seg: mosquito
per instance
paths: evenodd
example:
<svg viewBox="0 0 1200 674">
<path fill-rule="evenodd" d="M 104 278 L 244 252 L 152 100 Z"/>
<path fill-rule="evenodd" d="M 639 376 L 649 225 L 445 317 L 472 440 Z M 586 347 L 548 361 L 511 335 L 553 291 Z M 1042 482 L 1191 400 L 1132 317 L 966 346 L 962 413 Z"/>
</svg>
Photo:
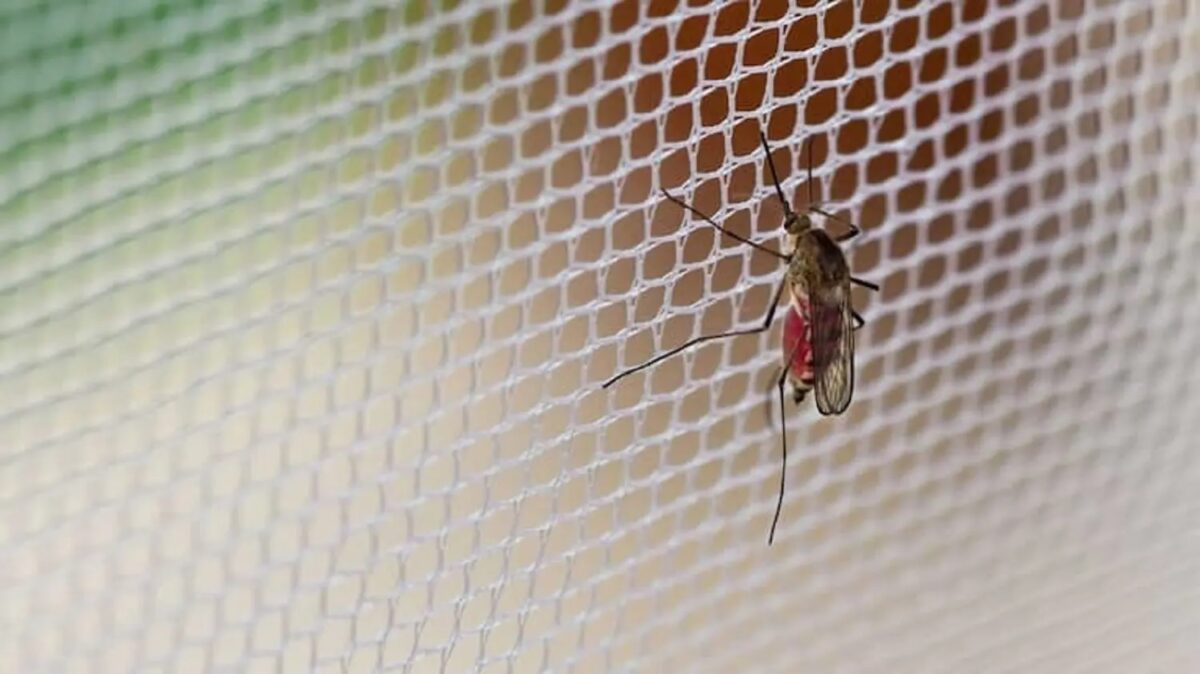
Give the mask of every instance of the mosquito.
<svg viewBox="0 0 1200 674">
<path fill-rule="evenodd" d="M 719 225 L 709 216 L 662 189 L 665 197 L 727 236 L 776 258 L 786 264 L 784 276 L 775 290 L 764 320 L 756 327 L 697 337 L 610 378 L 601 386 L 606 389 L 622 379 L 704 342 L 766 332 L 770 328 L 784 293 L 788 294 L 788 306 L 783 338 L 784 366 L 775 381 L 781 408 L 785 405 L 785 386 L 791 382 L 793 401 L 799 405 L 812 390 L 818 411 L 824 415 L 839 415 L 848 408 L 854 391 L 854 332 L 866 323 L 851 305 L 851 284 L 878 291 L 879 285 L 851 275 L 841 244 L 862 233 L 856 225 L 823 209 L 814 198 L 813 189 L 811 145 L 806 142 L 808 204 L 802 213 L 794 210 L 784 196 L 765 133 L 760 132 L 760 139 L 777 196 L 784 209 L 784 252 L 779 251 L 741 236 Z M 782 461 L 778 499 L 767 542 L 772 545 L 783 504 L 787 463 L 787 437 L 785 415 L 781 414 Z M 813 225 L 813 213 L 848 227 L 847 231 L 835 237 Z"/>
</svg>

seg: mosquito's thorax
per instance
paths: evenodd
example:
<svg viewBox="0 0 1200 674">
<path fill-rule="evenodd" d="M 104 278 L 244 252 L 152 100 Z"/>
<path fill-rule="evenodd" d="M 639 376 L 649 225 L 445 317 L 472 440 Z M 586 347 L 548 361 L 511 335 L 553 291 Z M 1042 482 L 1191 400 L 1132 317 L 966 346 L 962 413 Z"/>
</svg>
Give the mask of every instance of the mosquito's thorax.
<svg viewBox="0 0 1200 674">
<path fill-rule="evenodd" d="M 849 270 L 844 255 L 839 247 L 821 228 L 811 228 L 790 236 L 792 243 L 790 257 L 786 274 L 796 302 L 802 301 L 807 294 L 820 292 L 831 287 L 847 284 L 849 280 Z"/>
</svg>

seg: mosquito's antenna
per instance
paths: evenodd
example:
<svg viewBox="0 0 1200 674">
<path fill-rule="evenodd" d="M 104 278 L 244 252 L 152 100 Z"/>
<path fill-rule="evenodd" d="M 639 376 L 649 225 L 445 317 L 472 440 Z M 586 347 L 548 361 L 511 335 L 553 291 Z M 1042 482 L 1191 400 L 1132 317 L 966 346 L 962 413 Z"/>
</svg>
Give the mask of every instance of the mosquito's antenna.
<svg viewBox="0 0 1200 674">
<path fill-rule="evenodd" d="M 796 346 L 792 348 L 777 381 L 781 413 L 780 422 L 782 446 L 782 462 L 780 476 L 780 483 L 778 499 L 768 538 L 768 545 L 772 545 L 779 519 L 781 514 L 785 489 L 787 464 L 786 415 L 785 411 L 786 407 L 784 390 L 789 371 L 803 343 L 802 341 L 798 341 Z"/>
<path fill-rule="evenodd" d="M 602 388 L 607 388 L 627 376 L 650 367 L 695 345 L 714 340 L 746 335 L 760 334 L 769 330 L 784 291 L 789 285 L 784 278 L 777 287 L 771 301 L 766 315 L 762 323 L 757 327 L 701 336 L 692 339 L 677 347 L 658 355 L 639 365 L 624 371 L 610 378 L 602 384 Z M 782 371 L 786 374 L 786 369 Z"/>
<path fill-rule="evenodd" d="M 784 208 L 785 212 L 788 216 L 792 215 L 792 210 L 784 195 L 773 161 L 767 139 L 764 132 L 760 131 L 760 139 L 763 146 L 767 162 L 777 194 Z"/>
<path fill-rule="evenodd" d="M 808 202 L 810 205 L 814 202 L 813 185 L 813 172 L 812 149 L 812 145 L 809 138 L 806 138 L 803 142 L 806 150 L 807 160 L 807 180 Z"/>
</svg>

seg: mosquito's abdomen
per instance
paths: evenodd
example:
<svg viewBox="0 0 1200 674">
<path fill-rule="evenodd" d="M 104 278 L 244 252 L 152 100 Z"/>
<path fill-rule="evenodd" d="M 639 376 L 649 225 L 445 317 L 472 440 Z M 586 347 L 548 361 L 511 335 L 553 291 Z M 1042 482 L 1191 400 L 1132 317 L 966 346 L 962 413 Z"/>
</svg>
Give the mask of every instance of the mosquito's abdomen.
<svg viewBox="0 0 1200 674">
<path fill-rule="evenodd" d="M 794 305 L 789 304 L 785 318 L 782 347 L 784 361 L 791 357 L 791 362 L 787 364 L 790 379 L 795 384 L 811 385 L 813 378 L 811 339 L 806 320 Z"/>
</svg>

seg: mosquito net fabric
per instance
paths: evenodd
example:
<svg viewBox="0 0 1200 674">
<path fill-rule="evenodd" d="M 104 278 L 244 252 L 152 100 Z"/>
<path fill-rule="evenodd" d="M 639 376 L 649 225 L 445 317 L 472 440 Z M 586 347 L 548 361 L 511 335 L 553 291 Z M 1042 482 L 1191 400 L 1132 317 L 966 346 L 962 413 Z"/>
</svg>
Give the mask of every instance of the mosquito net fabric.
<svg viewBox="0 0 1200 674">
<path fill-rule="evenodd" d="M 8 672 L 1054 672 L 1200 672 L 1200 367 L 1200 192 L 1194 187 L 1200 86 L 1200 16 L 1192 0 L 855 2 L 320 1 L 10 0 L 0 12 L 0 670 Z M 760 326 L 782 269 L 778 260 L 719 233 L 662 196 L 662 188 L 762 245 L 779 246 L 783 211 L 770 184 L 759 132 L 765 132 L 788 199 L 801 209 L 815 199 L 865 232 L 845 246 L 853 273 L 882 287 L 857 291 L 857 386 L 850 410 L 837 418 L 775 399 L 783 313 L 768 332 L 708 343 L 602 390 L 606 378 L 698 335 Z M 765 544 L 779 483 L 781 419 L 789 438 L 788 488 L 774 546 Z"/>
</svg>

